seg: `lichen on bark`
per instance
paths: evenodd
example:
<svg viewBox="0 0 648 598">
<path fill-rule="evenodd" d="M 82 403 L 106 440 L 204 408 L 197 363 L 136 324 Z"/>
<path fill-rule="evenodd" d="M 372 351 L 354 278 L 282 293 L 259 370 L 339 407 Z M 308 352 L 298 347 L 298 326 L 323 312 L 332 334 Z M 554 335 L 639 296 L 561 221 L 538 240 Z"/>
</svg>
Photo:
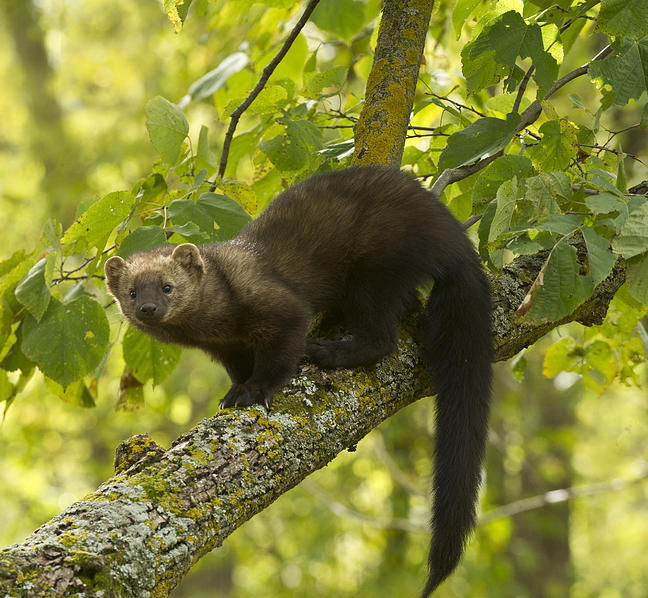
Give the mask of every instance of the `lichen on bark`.
<svg viewBox="0 0 648 598">
<path fill-rule="evenodd" d="M 364 105 L 355 129 L 355 149 L 353 159 L 355 165 L 373 164 L 400 165 L 418 78 L 420 64 L 434 0 L 386 0 L 384 7 L 374 57 L 373 66 L 367 82 Z"/>
</svg>

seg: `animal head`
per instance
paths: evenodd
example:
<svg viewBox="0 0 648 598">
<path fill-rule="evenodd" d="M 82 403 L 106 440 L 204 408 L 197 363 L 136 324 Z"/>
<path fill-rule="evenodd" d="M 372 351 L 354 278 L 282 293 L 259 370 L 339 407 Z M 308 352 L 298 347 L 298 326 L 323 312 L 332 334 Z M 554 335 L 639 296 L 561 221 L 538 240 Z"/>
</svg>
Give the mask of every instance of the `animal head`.
<svg viewBox="0 0 648 598">
<path fill-rule="evenodd" d="M 134 324 L 140 326 L 156 326 L 181 323 L 186 314 L 198 300 L 200 286 L 205 270 L 205 264 L 197 247 L 189 242 L 175 247 L 165 246 L 154 250 L 135 253 L 126 259 L 116 256 L 112 257 L 107 260 L 104 268 L 108 290 L 116 299 L 124 316 Z"/>
</svg>

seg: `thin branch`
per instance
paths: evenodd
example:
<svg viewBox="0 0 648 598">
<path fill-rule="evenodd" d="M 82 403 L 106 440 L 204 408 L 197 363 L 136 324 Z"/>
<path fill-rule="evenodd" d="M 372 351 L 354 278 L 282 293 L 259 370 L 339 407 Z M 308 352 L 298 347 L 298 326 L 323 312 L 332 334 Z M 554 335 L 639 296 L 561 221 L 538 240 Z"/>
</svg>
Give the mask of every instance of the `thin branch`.
<svg viewBox="0 0 648 598">
<path fill-rule="evenodd" d="M 308 20 L 311 14 L 320 0 L 310 0 L 307 6 L 299 20 L 293 28 L 279 51 L 266 67 L 263 69 L 262 74 L 254 88 L 246 98 L 230 115 L 230 123 L 224 139 L 217 178 L 221 179 L 224 175 L 227 163 L 231 142 L 240 118 L 243 113 L 252 103 L 263 89 L 269 78 L 288 51 L 296 38 Z M 210 191 L 214 191 L 216 187 L 215 184 L 210 187 Z"/>
<path fill-rule="evenodd" d="M 472 106 L 465 105 L 452 99 L 447 96 L 442 96 L 435 93 L 431 92 L 427 94 L 436 98 L 440 100 L 443 100 L 455 106 L 459 111 L 464 110 L 470 111 L 478 116 L 482 117 L 486 117 L 486 114 L 480 112 Z"/>
<path fill-rule="evenodd" d="M 71 270 L 63 272 L 64 276 L 63 279 L 68 279 L 68 276 L 81 270 L 91 263 L 97 259 L 97 255 L 84 259 L 81 265 Z M 117 245 L 112 245 L 102 251 L 102 256 L 114 250 Z"/>
<path fill-rule="evenodd" d="M 526 73 L 521 83 L 511 112 L 516 114 L 519 110 L 522 98 L 526 90 L 529 81 L 532 75 L 535 70 L 535 66 L 531 64 L 531 66 Z"/>
<path fill-rule="evenodd" d="M 584 13 L 600 3 L 600 0 L 597 0 L 593 2 L 585 2 L 576 9 L 580 9 L 580 14 L 577 14 L 573 17 L 567 20 L 564 24 L 559 30 L 561 34 L 565 32 L 574 22 L 579 19 L 583 19 L 595 21 L 596 19 L 592 17 L 589 17 Z"/>
<path fill-rule="evenodd" d="M 644 471 L 640 476 L 629 480 L 618 479 L 576 487 L 553 490 L 536 496 L 528 497 L 500 507 L 492 509 L 482 514 L 478 521 L 481 526 L 496 520 L 543 507 L 549 505 L 567 501 L 573 498 L 591 496 L 620 490 L 645 481 L 648 477 L 648 471 Z"/>
<path fill-rule="evenodd" d="M 645 481 L 648 477 L 648 470 L 637 477 L 629 480 L 618 479 L 609 481 L 568 488 L 558 489 L 522 499 L 487 511 L 481 514 L 478 521 L 478 525 L 483 526 L 500 519 L 507 518 L 526 512 L 578 498 L 619 491 Z M 418 533 L 423 533 L 427 531 L 426 525 L 417 523 L 405 518 L 389 518 L 373 517 L 353 509 L 344 504 L 321 487 L 307 478 L 300 485 L 319 500 L 336 516 L 359 522 L 364 526 L 381 529 L 395 529 Z M 416 490 L 413 495 L 421 495 Z"/>
<path fill-rule="evenodd" d="M 324 504 L 335 516 L 360 522 L 365 527 L 370 527 L 380 529 L 387 529 L 400 530 L 418 533 L 425 532 L 426 528 L 424 524 L 417 524 L 404 518 L 382 518 L 370 516 L 350 508 L 341 502 L 321 487 L 307 478 L 301 482 L 301 486 Z"/>
<path fill-rule="evenodd" d="M 498 158 L 503 155 L 503 150 L 502 150 L 473 164 L 463 166 L 456 168 L 449 168 L 444 170 L 434 183 L 430 189 L 436 198 L 440 197 L 446 187 L 467 177 L 481 170 Z"/>
<path fill-rule="evenodd" d="M 52 279 L 52 287 L 63 282 L 74 281 L 83 281 L 89 278 L 94 278 L 100 280 L 104 280 L 105 278 L 104 276 L 96 274 L 89 275 L 73 276 L 69 276 L 67 272 L 61 277 Z"/>
<path fill-rule="evenodd" d="M 472 214 L 467 220 L 463 222 L 462 226 L 466 230 L 481 219 L 483 215 L 484 214 Z"/>
<path fill-rule="evenodd" d="M 560 79 L 556 81 L 545 97 L 547 99 L 563 86 L 574 79 L 587 73 L 592 63 L 603 59 L 613 52 L 611 45 L 607 45 L 593 58 L 586 64 L 565 75 Z"/>
</svg>

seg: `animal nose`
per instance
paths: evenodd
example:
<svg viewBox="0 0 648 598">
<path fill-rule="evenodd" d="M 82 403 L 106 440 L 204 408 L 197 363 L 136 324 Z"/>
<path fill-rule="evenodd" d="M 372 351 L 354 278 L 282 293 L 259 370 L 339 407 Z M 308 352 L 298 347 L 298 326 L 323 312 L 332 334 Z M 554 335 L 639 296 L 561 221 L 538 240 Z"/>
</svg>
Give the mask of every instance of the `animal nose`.
<svg viewBox="0 0 648 598">
<path fill-rule="evenodd" d="M 139 307 L 139 311 L 140 315 L 142 315 L 146 317 L 149 316 L 153 316 L 157 310 L 157 307 L 155 303 L 144 303 Z"/>
</svg>

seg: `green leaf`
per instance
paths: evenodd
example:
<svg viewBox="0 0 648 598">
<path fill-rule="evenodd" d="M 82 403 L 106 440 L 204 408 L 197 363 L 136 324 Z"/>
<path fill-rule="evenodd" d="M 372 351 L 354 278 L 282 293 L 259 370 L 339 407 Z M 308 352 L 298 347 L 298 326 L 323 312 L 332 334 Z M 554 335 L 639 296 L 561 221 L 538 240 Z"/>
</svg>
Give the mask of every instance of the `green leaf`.
<svg viewBox="0 0 648 598">
<path fill-rule="evenodd" d="M 144 226 L 138 228 L 124 238 L 119 247 L 117 255 L 125 258 L 134 253 L 158 247 L 166 242 L 166 236 L 164 230 L 157 226 Z"/>
<path fill-rule="evenodd" d="M 288 95 L 286 87 L 281 85 L 266 85 L 254 100 L 247 110 L 251 114 L 263 114 L 274 113 L 278 111 L 279 107 L 284 105 Z"/>
<path fill-rule="evenodd" d="M 18 285 L 15 291 L 16 298 L 32 315 L 38 321 L 40 321 L 49 303 L 51 295 L 44 276 L 46 261 L 44 257 L 36 263 Z"/>
<path fill-rule="evenodd" d="M 585 298 L 581 290 L 579 281 L 576 249 L 572 246 L 565 242 L 559 242 L 552 251 L 534 285 L 534 289 L 529 317 L 533 321 L 538 323 L 547 321 L 554 322 L 571 313 Z"/>
<path fill-rule="evenodd" d="M 219 185 L 224 195 L 232 199 L 243 208 L 248 215 L 257 213 L 258 209 L 258 203 L 257 194 L 253 185 L 248 185 L 242 182 L 230 180 L 226 182 L 221 181 L 220 185 Z"/>
<path fill-rule="evenodd" d="M 15 391 L 15 387 L 9 380 L 6 371 L 0 369 L 0 403 L 9 400 L 13 395 Z"/>
<path fill-rule="evenodd" d="M 478 206 L 494 198 L 500 185 L 504 182 L 516 177 L 521 187 L 525 179 L 533 173 L 532 163 L 527 157 L 507 154 L 498 158 L 479 174 L 477 179 L 473 188 L 473 203 Z"/>
<path fill-rule="evenodd" d="M 572 193 L 569 178 L 567 175 L 561 172 L 554 172 L 552 173 L 545 173 L 532 177 L 526 178 L 526 189 L 525 198 L 529 201 L 533 203 L 538 221 L 542 222 L 561 212 L 558 199 L 571 197 Z"/>
<path fill-rule="evenodd" d="M 508 11 L 497 18 L 479 34 L 474 41 L 466 45 L 462 54 L 463 66 L 469 89 L 472 93 L 497 82 L 504 76 L 512 74 L 517 68 L 516 62 L 518 58 L 531 58 L 535 68 L 534 77 L 539 87 L 539 97 L 543 97 L 558 75 L 558 64 L 553 56 L 544 49 L 541 27 L 537 24 L 527 25 L 522 16 L 515 11 Z M 488 68 L 488 78 L 484 78 L 484 68 Z M 495 62 L 494 66 L 488 67 L 488 62 Z"/>
<path fill-rule="evenodd" d="M 181 348 L 176 345 L 162 343 L 130 326 L 123 337 L 123 353 L 125 362 L 132 371 L 133 375 L 142 383 L 152 380 L 154 386 L 160 384 L 171 373 L 178 363 L 181 353 Z"/>
<path fill-rule="evenodd" d="M 217 67 L 207 73 L 190 85 L 187 95 L 179 102 L 179 106 L 183 108 L 191 101 L 198 101 L 211 96 L 219 89 L 225 85 L 230 76 L 240 71 L 247 66 L 249 59 L 248 55 L 243 52 L 236 52 L 229 55 L 222 60 Z"/>
<path fill-rule="evenodd" d="M 613 250 L 627 259 L 640 254 L 648 250 L 648 201 L 644 201 L 639 207 L 630 213 L 622 227 L 619 234 L 613 241 Z"/>
<path fill-rule="evenodd" d="M 182 30 L 183 18 L 179 12 L 181 10 L 185 0 L 162 0 L 164 10 L 173 26 L 176 33 L 178 33 Z M 184 11 L 184 16 L 186 16 L 186 11 Z"/>
<path fill-rule="evenodd" d="M 308 164 L 311 156 L 311 149 L 321 149 L 321 133 L 313 123 L 302 120 L 296 121 L 285 118 L 279 121 L 286 126 L 285 133 L 260 143 L 259 149 L 268 156 L 271 161 L 279 170 L 288 171 L 300 170 Z"/>
<path fill-rule="evenodd" d="M 305 91 L 307 95 L 311 96 L 319 94 L 323 90 L 330 87 L 340 88 L 345 81 L 348 71 L 347 66 L 337 66 L 322 72 L 317 72 L 309 73 L 304 75 L 305 83 Z"/>
<path fill-rule="evenodd" d="M 365 11 L 366 3 L 355 0 L 337 0 L 334 2 L 320 2 L 312 13 L 311 20 L 318 28 L 331 33 L 344 39 L 349 40 L 361 30 L 365 20 Z"/>
<path fill-rule="evenodd" d="M 200 130 L 198 143 L 196 157 L 196 169 L 200 171 L 200 170 L 204 169 L 208 170 L 214 167 L 212 163 L 209 150 L 208 133 L 208 128 L 204 125 L 202 125 Z"/>
<path fill-rule="evenodd" d="M 146 125 L 151 141 L 163 160 L 168 164 L 172 165 L 176 163 L 183 143 L 189 131 L 189 124 L 182 110 L 177 106 L 161 96 L 157 96 L 149 101 L 146 106 Z"/>
<path fill-rule="evenodd" d="M 644 0 L 602 0 L 601 7 L 597 21 L 599 28 L 604 32 L 614 36 L 620 36 L 638 39 L 648 35 L 648 3 Z"/>
<path fill-rule="evenodd" d="M 51 379 L 46 377 L 45 384 L 50 391 L 64 401 L 85 408 L 90 408 L 95 406 L 95 399 L 85 383 L 81 380 L 76 381 L 64 388 L 63 386 Z"/>
<path fill-rule="evenodd" d="M 291 45 L 289 50 L 274 70 L 270 80 L 273 84 L 283 80 L 290 80 L 301 86 L 302 76 L 309 52 L 308 43 L 306 37 L 300 33 L 295 39 Z M 276 48 L 272 46 L 261 57 L 256 59 L 256 64 L 268 64 L 274 57 L 276 53 Z"/>
<path fill-rule="evenodd" d="M 251 219 L 248 213 L 237 203 L 232 199 L 226 196 L 209 192 L 201 195 L 197 201 L 182 199 L 173 201 L 169 206 L 168 213 L 174 225 L 182 225 L 193 224 L 197 226 L 200 234 L 210 241 L 218 241 L 232 239 Z M 195 239 L 196 243 L 206 239 Z"/>
<path fill-rule="evenodd" d="M 537 170 L 544 172 L 565 170 L 576 155 L 578 148 L 576 130 L 568 121 L 562 119 L 545 122 L 539 129 L 543 139 L 537 144 L 527 148 L 528 154 Z"/>
<path fill-rule="evenodd" d="M 31 256 L 21 249 L 16 251 L 8 258 L 4 260 L 0 261 L 0 278 L 4 277 L 10 272 L 18 265 L 25 260 Z"/>
<path fill-rule="evenodd" d="M 616 48 L 615 53 L 602 60 L 593 62 L 588 69 L 589 76 L 594 80 L 598 80 L 601 84 L 611 86 L 614 97 L 614 103 L 618 105 L 626 105 L 630 99 L 638 100 L 642 94 L 648 90 L 648 37 L 636 41 L 625 39 L 621 46 Z"/>
<path fill-rule="evenodd" d="M 600 393 L 611 384 L 617 372 L 617 364 L 616 357 L 608 342 L 598 339 L 586 346 L 586 357 L 583 370 L 583 383 L 585 389 L 594 391 Z"/>
<path fill-rule="evenodd" d="M 458 0 L 452 14 L 452 21 L 457 39 L 460 37 L 461 31 L 469 16 L 476 7 L 481 4 L 481 0 Z"/>
<path fill-rule="evenodd" d="M 47 221 L 43 229 L 41 240 L 44 246 L 51 250 L 59 247 L 62 234 L 62 224 L 51 218 L 47 220 Z"/>
<path fill-rule="evenodd" d="M 611 250 L 609 241 L 597 233 L 591 228 L 583 227 L 581 230 L 585 240 L 588 252 L 589 272 L 594 287 L 601 283 L 611 272 L 618 258 Z"/>
<path fill-rule="evenodd" d="M 22 304 L 18 300 L 15 295 L 15 291 L 18 285 L 27 274 L 34 264 L 32 256 L 21 250 L 16 252 L 9 259 L 0 262 L 0 309 L 4 310 L 9 318 L 9 320 L 13 320 L 13 315 L 23 308 Z"/>
<path fill-rule="evenodd" d="M 525 227 L 520 227 L 518 231 L 546 231 L 558 234 L 562 236 L 569 237 L 579 229 L 582 223 L 581 217 L 577 215 L 573 215 L 553 214 L 548 218 L 534 225 Z"/>
<path fill-rule="evenodd" d="M 625 210 L 625 203 L 617 196 L 607 192 L 602 192 L 595 195 L 587 195 L 585 198 L 585 202 L 589 210 L 590 210 L 595 214 L 607 214 L 612 212 Z"/>
<path fill-rule="evenodd" d="M 108 238 L 115 228 L 128 217 L 135 202 L 135 197 L 127 191 L 119 191 L 110 193 L 90 206 L 67 230 L 63 236 L 61 243 L 64 247 L 63 254 L 68 255 L 82 252 L 87 249 L 94 247 L 102 250 Z"/>
<path fill-rule="evenodd" d="M 215 234 L 217 240 L 222 241 L 228 240 L 234 238 L 246 224 L 250 223 L 251 217 L 236 201 L 229 197 L 210 192 L 201 195 L 197 203 L 203 207 L 213 218 L 218 225 L 218 229 Z"/>
<path fill-rule="evenodd" d="M 30 315 L 24 321 L 22 349 L 27 357 L 37 363 L 44 374 L 65 387 L 78 380 L 88 373 L 100 363 L 108 344 L 109 336 L 109 324 L 103 308 L 95 301 L 87 296 L 81 296 L 67 304 L 52 298 L 47 309 L 39 323 Z"/>
<path fill-rule="evenodd" d="M 1 368 L 8 371 L 16 371 L 20 370 L 26 377 L 29 377 L 35 368 L 35 363 L 27 358 L 22 351 L 22 343 L 24 322 L 18 326 L 15 332 L 16 341 L 10 348 L 0 363 Z"/>
<path fill-rule="evenodd" d="M 528 365 L 524 352 L 523 350 L 511 360 L 511 372 L 514 377 L 518 382 L 522 382 Z"/>
<path fill-rule="evenodd" d="M 516 204 L 518 188 L 515 176 L 512 180 L 502 183 L 497 193 L 496 204 L 496 208 L 489 231 L 488 240 L 490 244 L 510 229 L 511 218 Z M 493 264 L 500 270 L 503 265 L 503 250 L 499 248 L 490 251 L 490 256 Z"/>
<path fill-rule="evenodd" d="M 552 378 L 564 371 L 580 371 L 580 363 L 583 358 L 583 352 L 572 337 L 567 336 L 552 344 L 546 351 L 543 363 L 543 375 L 548 378 Z"/>
<path fill-rule="evenodd" d="M 645 305 L 648 305 L 648 256 L 643 258 L 639 263 L 628 266 L 626 274 L 626 282 L 628 290 L 632 297 Z"/>
<path fill-rule="evenodd" d="M 480 159 L 491 156 L 506 147 L 515 134 L 516 127 L 520 120 L 519 115 L 508 115 L 506 120 L 487 117 L 479 119 L 466 128 L 450 136 L 439 160 L 439 169 L 454 168 L 478 162 Z"/>
</svg>

